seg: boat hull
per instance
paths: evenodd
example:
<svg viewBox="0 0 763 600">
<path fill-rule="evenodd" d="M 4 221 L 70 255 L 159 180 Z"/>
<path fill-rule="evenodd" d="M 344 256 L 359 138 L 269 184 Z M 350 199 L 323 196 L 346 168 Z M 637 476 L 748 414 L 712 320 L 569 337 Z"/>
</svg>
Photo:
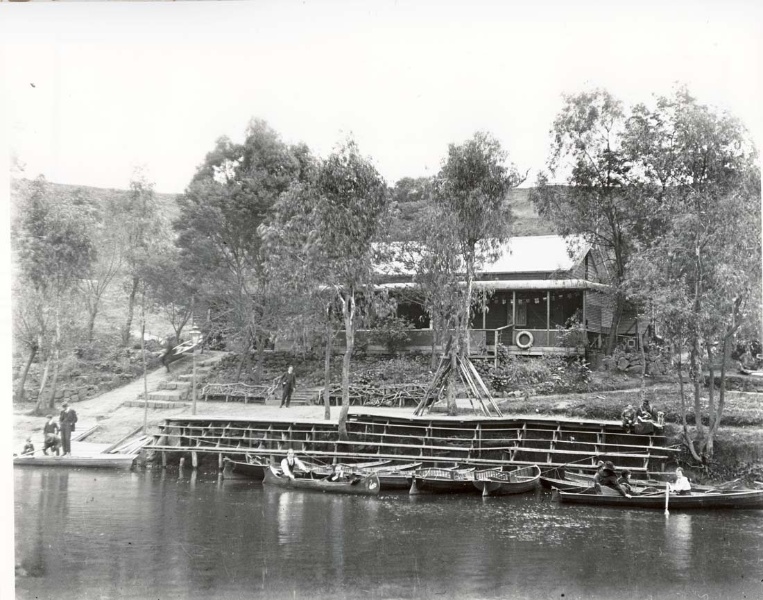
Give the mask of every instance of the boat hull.
<svg viewBox="0 0 763 600">
<path fill-rule="evenodd" d="M 224 479 L 235 480 L 240 480 L 263 481 L 265 472 L 268 468 L 268 465 L 252 462 L 234 461 L 224 457 L 223 476 Z"/>
<path fill-rule="evenodd" d="M 412 474 L 412 479 L 409 493 L 414 495 L 422 492 L 454 494 L 457 493 L 475 493 L 475 489 L 472 483 L 475 469 L 461 470 L 433 468 L 417 469 Z"/>
<path fill-rule="evenodd" d="M 293 480 L 283 476 L 271 467 L 266 470 L 263 481 L 266 484 L 285 489 L 356 495 L 379 495 L 380 487 L 378 476 L 373 473 L 352 482 L 348 481 L 332 482 L 325 479 L 298 478 Z"/>
<path fill-rule="evenodd" d="M 14 457 L 13 462 L 14 466 L 60 467 L 73 468 L 100 468 L 123 469 L 130 469 L 137 455 L 102 454 L 104 455 L 78 456 L 20 456 Z"/>
<path fill-rule="evenodd" d="M 523 467 L 510 471 L 487 470 L 475 472 L 472 485 L 485 496 L 512 495 L 530 492 L 538 487 L 540 475 L 539 466 L 535 465 L 531 467 Z"/>
<path fill-rule="evenodd" d="M 763 490 L 750 490 L 751 491 L 715 493 L 717 492 L 693 493 L 684 495 L 678 494 L 670 494 L 668 501 L 668 510 L 707 509 L 730 509 L 763 508 Z M 629 498 L 619 495 L 605 495 L 585 494 L 561 491 L 556 490 L 553 495 L 563 504 L 584 504 L 602 506 L 638 508 L 666 509 L 665 493 L 637 496 Z"/>
</svg>

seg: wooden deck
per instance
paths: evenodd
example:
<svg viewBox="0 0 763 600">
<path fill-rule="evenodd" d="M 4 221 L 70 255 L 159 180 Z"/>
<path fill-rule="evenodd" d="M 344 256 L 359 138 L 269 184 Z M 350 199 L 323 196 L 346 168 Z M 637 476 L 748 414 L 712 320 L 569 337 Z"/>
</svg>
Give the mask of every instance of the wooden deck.
<svg viewBox="0 0 763 600">
<path fill-rule="evenodd" d="M 338 422 L 288 418 L 255 419 L 220 417 L 178 417 L 167 419 L 146 449 L 161 453 L 163 464 L 190 453 L 194 465 L 204 455 L 216 456 L 221 466 L 224 457 L 258 456 L 278 461 L 290 446 L 301 455 L 320 461 L 390 459 L 431 462 L 446 461 L 478 466 L 528 465 L 537 464 L 546 468 L 570 465 L 582 470 L 594 470 L 598 460 L 610 460 L 619 468 L 628 468 L 635 472 L 662 471 L 664 462 L 679 450 L 667 447 L 664 436 L 627 434 L 616 421 L 564 420 L 543 417 L 529 418 L 446 417 L 442 416 L 402 417 L 369 412 L 364 414 L 351 414 L 347 423 L 348 439 L 338 440 Z"/>
</svg>

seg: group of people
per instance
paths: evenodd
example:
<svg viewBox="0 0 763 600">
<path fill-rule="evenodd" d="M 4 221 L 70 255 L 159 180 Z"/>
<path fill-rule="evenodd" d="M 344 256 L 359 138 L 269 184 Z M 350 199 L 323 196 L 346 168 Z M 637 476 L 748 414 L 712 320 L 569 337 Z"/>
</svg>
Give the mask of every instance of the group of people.
<svg viewBox="0 0 763 600">
<path fill-rule="evenodd" d="M 593 487 L 587 489 L 584 493 L 602 493 L 601 487 L 605 486 L 617 491 L 624 497 L 629 498 L 642 492 L 637 491 L 631 481 L 631 471 L 628 469 L 623 469 L 618 477 L 614 465 L 611 461 L 599 461 L 597 471 L 594 477 Z M 675 472 L 676 478 L 674 483 L 669 484 L 670 492 L 680 494 L 689 494 L 691 491 L 691 483 L 683 473 L 682 467 L 678 467 Z"/>
<path fill-rule="evenodd" d="M 63 402 L 58 421 L 55 421 L 52 414 L 46 415 L 46 422 L 43 428 L 43 446 L 42 451 L 44 455 L 48 455 L 49 450 L 57 456 L 59 456 L 62 450 L 64 456 L 71 455 L 71 434 L 75 431 L 78 418 L 76 412 L 70 408 L 68 402 Z M 35 449 L 30 436 L 26 441 L 25 445 L 22 451 L 22 455 L 34 455 Z"/>
<path fill-rule="evenodd" d="M 644 399 L 637 410 L 629 403 L 621 414 L 623 428 L 627 433 L 644 434 L 652 434 L 663 430 L 664 424 L 664 414 L 652 408 L 648 399 Z"/>
</svg>

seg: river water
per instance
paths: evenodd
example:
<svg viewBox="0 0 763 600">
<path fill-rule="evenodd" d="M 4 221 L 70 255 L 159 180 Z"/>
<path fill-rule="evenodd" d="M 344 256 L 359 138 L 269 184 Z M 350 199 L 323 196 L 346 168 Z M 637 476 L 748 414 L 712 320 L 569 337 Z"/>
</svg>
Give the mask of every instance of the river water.
<svg viewBox="0 0 763 600">
<path fill-rule="evenodd" d="M 278 490 L 256 483 L 222 480 L 215 474 L 155 470 L 131 472 L 29 468 L 15 468 L 16 596 L 23 599 L 155 599 L 324 598 L 328 599 L 423 598 L 745 598 L 763 598 L 763 510 L 672 512 L 667 519 L 662 511 L 602 509 L 557 505 L 546 492 L 500 498 L 389 493 L 373 498 Z"/>
</svg>

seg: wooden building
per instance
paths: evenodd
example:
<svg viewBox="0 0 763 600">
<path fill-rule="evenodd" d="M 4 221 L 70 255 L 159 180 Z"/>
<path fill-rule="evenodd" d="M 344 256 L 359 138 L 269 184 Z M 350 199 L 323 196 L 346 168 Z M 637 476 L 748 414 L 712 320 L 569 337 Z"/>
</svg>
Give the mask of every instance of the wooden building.
<svg viewBox="0 0 763 600">
<path fill-rule="evenodd" d="M 563 344 L 557 329 L 567 327 L 573 319 L 579 322 L 582 330 L 577 336 L 566 336 L 572 339 L 586 338 L 590 347 L 600 347 L 611 329 L 613 318 L 612 294 L 605 263 L 600 253 L 579 238 L 565 238 L 554 235 L 541 236 L 514 237 L 503 248 L 497 259 L 483 266 L 477 274 L 474 289 L 482 295 L 481 307 L 473 313 L 470 325 L 471 348 L 474 354 L 494 354 L 497 343 L 506 346 L 510 353 L 529 355 L 560 354 L 570 356 L 584 353 L 583 343 Z M 397 315 L 408 319 L 417 329 L 410 334 L 409 349 L 423 351 L 431 349 L 433 331 L 430 317 L 416 297 L 412 271 L 398 263 L 384 268 L 381 287 L 387 289 L 392 297 L 397 298 Z M 623 337 L 626 344 L 635 346 L 637 333 L 634 315 L 626 313 L 621 320 L 618 335 Z M 356 338 L 361 341 L 365 332 L 359 331 Z M 369 351 L 382 351 L 370 344 Z"/>
</svg>

